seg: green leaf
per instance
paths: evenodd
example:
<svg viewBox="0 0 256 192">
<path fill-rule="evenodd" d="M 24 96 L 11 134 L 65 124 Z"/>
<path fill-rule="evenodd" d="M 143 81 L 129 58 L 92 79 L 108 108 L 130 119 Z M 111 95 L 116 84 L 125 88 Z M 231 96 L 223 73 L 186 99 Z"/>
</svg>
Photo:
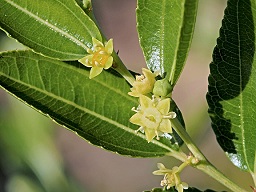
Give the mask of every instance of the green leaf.
<svg viewBox="0 0 256 192">
<path fill-rule="evenodd" d="M 59 124 L 64 126 L 72 130 L 93 144 L 97 145 L 109 150 L 125 155 L 145 157 L 152 157 L 163 156 L 167 153 L 178 148 L 177 144 L 173 145 L 167 138 L 161 137 L 160 141 L 154 140 L 148 144 L 144 134 L 140 133 L 136 134 L 135 131 L 138 127 L 128 122 L 133 113 L 130 108 L 138 106 L 138 101 L 127 94 L 130 90 L 130 87 L 123 78 L 107 71 L 103 71 L 101 75 L 89 81 L 89 71 L 82 65 L 77 62 L 73 62 L 67 63 L 55 60 L 38 55 L 28 50 L 29 51 L 8 52 L 0 54 L 0 85 L 9 92 L 25 102 L 32 107 L 51 118 Z"/>
<path fill-rule="evenodd" d="M 245 0 L 241 1 L 233 0 L 229 0 L 228 3 L 220 32 L 220 36 L 217 41 L 217 45 L 214 50 L 213 55 L 213 61 L 210 66 L 211 73 L 209 77 L 209 90 L 207 95 L 207 99 L 209 106 L 209 111 L 212 121 L 212 126 L 218 141 L 223 150 L 227 153 L 231 161 L 239 168 L 253 173 L 256 169 L 255 167 L 256 147 L 256 96 L 256 88 L 255 90 L 256 80 L 255 39 L 256 7 L 255 1 Z"/>
<path fill-rule="evenodd" d="M 176 187 L 173 187 L 169 189 L 161 188 L 155 188 L 150 191 L 143 191 L 146 192 L 176 192 L 178 191 L 174 188 Z M 204 191 L 202 191 L 192 187 L 187 188 L 189 189 L 184 189 L 184 192 L 214 192 L 214 191 L 209 189 Z"/>
<path fill-rule="evenodd" d="M 0 27 L 6 31 L 9 35 L 25 45 L 33 49 L 35 52 L 43 54 L 50 57 L 62 60 L 77 60 L 85 56 L 87 48 L 92 48 L 92 36 L 99 40 L 102 40 L 100 33 L 94 22 L 90 19 L 76 3 L 74 0 L 29 0 L 0 0 Z"/>
<path fill-rule="evenodd" d="M 195 24 L 198 0 L 161 0 L 157 1 L 153 0 L 138 0 L 137 17 L 137 27 L 139 35 L 140 44 L 142 48 L 148 68 L 154 71 L 159 70 L 163 76 L 165 72 L 172 85 L 175 85 L 181 73 L 186 60 L 191 42 Z"/>
</svg>

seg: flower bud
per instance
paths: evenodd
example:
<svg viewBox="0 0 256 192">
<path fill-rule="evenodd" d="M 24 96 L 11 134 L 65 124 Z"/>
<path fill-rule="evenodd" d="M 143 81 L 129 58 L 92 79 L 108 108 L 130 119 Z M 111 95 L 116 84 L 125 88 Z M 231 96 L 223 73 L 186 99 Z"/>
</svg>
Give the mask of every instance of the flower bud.
<svg viewBox="0 0 256 192">
<path fill-rule="evenodd" d="M 166 79 L 157 80 L 154 85 L 153 92 L 154 95 L 158 96 L 162 96 L 164 97 L 170 94 L 172 90 L 172 87 L 168 80 L 165 78 Z"/>
</svg>

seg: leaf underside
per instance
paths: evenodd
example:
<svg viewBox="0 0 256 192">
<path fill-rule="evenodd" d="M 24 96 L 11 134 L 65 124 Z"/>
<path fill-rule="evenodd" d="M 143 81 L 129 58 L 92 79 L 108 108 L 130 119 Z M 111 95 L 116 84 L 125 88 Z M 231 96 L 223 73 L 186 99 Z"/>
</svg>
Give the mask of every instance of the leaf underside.
<svg viewBox="0 0 256 192">
<path fill-rule="evenodd" d="M 255 39 L 256 9 L 255 1 L 245 0 L 229 0 L 228 5 L 225 11 L 225 14 L 220 31 L 220 36 L 217 41 L 217 45 L 214 50 L 213 55 L 213 61 L 210 65 L 209 88 L 207 99 L 209 106 L 209 112 L 212 122 L 212 126 L 218 141 L 223 150 L 225 151 L 232 162 L 241 169 L 251 172 L 254 172 L 255 167 L 256 143 L 256 88 L 255 90 L 256 81 Z"/>
<path fill-rule="evenodd" d="M 162 137 L 159 141 L 154 140 L 150 143 L 147 142 L 144 134 L 140 133 L 136 134 L 135 131 L 138 127 L 128 122 L 133 113 L 130 108 L 138 106 L 138 101 L 127 94 L 130 88 L 124 79 L 120 77 L 111 70 L 109 72 L 103 71 L 101 75 L 89 81 L 89 71 L 77 62 L 63 62 L 44 57 L 28 50 L 24 51 L 5 52 L 0 54 L 0 86 L 33 108 L 51 118 L 59 124 L 73 131 L 93 144 L 100 146 L 106 149 L 123 155 L 127 155 L 135 157 L 153 157 L 162 156 L 171 151 L 177 149 L 176 144 L 172 145 L 169 139 Z"/>
</svg>

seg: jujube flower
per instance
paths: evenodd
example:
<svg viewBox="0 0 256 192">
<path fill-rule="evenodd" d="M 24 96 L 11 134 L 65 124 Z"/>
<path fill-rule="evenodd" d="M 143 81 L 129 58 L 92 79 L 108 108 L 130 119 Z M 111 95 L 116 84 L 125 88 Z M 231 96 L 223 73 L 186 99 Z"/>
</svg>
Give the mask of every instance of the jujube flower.
<svg viewBox="0 0 256 192">
<path fill-rule="evenodd" d="M 111 38 L 104 46 L 103 43 L 93 37 L 92 36 L 93 47 L 92 49 L 88 49 L 87 51 L 89 54 L 78 61 L 87 67 L 91 67 L 92 68 L 90 72 L 89 78 L 91 79 L 98 75 L 102 72 L 103 68 L 106 69 L 110 68 L 111 67 L 113 62 L 113 58 L 111 55 L 113 51 L 113 41 Z"/>
<path fill-rule="evenodd" d="M 170 98 L 163 99 L 157 98 L 150 99 L 149 97 L 142 95 L 139 98 L 140 104 L 138 108 L 136 109 L 131 109 L 137 113 L 130 118 L 130 122 L 134 124 L 138 125 L 141 127 L 137 130 L 143 131 L 145 132 L 146 138 L 148 142 L 152 141 L 152 139 L 156 136 L 158 140 L 160 135 L 163 133 L 172 133 L 172 127 L 170 119 L 175 118 L 177 114 L 173 112 L 169 112 L 170 106 Z"/>
<path fill-rule="evenodd" d="M 161 186 L 166 186 L 167 189 L 171 189 L 170 188 L 175 186 L 176 190 L 179 192 L 183 192 L 183 189 L 188 189 L 188 184 L 184 182 L 181 181 L 179 174 L 180 172 L 179 167 L 176 166 L 171 169 L 167 169 L 162 163 L 158 163 L 157 165 L 159 169 L 153 172 L 154 175 L 164 175 L 164 179 L 161 182 Z"/>
<path fill-rule="evenodd" d="M 153 88 L 156 81 L 155 78 L 157 75 L 157 73 L 153 73 L 149 70 L 144 68 L 142 68 L 142 71 L 143 75 L 136 75 L 136 80 L 133 84 L 131 90 L 128 94 L 135 97 L 139 97 L 141 95 L 145 95 L 153 91 Z"/>
</svg>

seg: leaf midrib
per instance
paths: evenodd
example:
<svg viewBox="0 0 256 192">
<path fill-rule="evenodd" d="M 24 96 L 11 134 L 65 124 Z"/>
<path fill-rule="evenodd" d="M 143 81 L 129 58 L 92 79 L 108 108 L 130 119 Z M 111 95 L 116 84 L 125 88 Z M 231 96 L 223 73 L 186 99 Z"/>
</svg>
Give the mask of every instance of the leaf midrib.
<svg viewBox="0 0 256 192">
<path fill-rule="evenodd" d="M 90 79 L 90 81 L 94 81 L 113 91 L 131 101 L 135 104 L 137 105 L 139 103 L 135 102 L 134 98 L 131 97 L 127 94 L 125 94 L 117 89 L 115 89 L 110 86 L 102 81 L 98 80 L 98 78 L 92 78 L 94 79 Z M 67 64 L 68 65 L 60 65 L 59 62 L 54 62 L 54 60 L 50 61 L 50 62 L 54 63 L 54 64 L 62 67 L 76 72 L 77 73 L 81 74 L 81 75 L 89 77 L 89 75 L 85 75 L 87 74 L 81 72 L 81 70 L 76 70 L 72 67 Z M 32 60 L 36 62 L 43 61 L 45 60 L 41 59 L 34 59 L 29 57 L 23 56 L 20 55 L 19 58 L 23 58 Z M 23 52 L 30 52 L 30 50 L 26 50 Z M 8 57 L 12 58 L 14 57 L 9 56 Z M 46 61 L 48 61 L 47 58 Z M 9 51 L 5 52 L 6 53 Z M 8 56 L 4 56 L 6 57 Z"/>
<path fill-rule="evenodd" d="M 56 95 L 48 92 L 44 90 L 38 88 L 25 83 L 21 81 L 6 75 L 3 73 L 1 73 L 4 77 L 22 85 L 30 88 L 31 89 L 35 90 L 51 97 L 55 99 L 63 102 L 68 104 L 85 112 L 100 119 L 124 130 L 136 136 L 138 136 L 145 140 L 146 140 L 146 136 L 140 133 L 137 133 L 132 129 L 104 116 L 94 112 L 95 111 L 92 111 L 87 108 L 82 107 L 73 102 L 70 101 Z M 155 141 L 151 142 L 154 143 L 156 145 L 169 151 L 173 151 L 171 148 L 165 145 L 158 141 L 153 140 Z M 80 128 L 79 131 L 81 131 Z"/>
<path fill-rule="evenodd" d="M 183 7 L 182 9 L 182 13 L 181 18 L 182 16 L 181 20 L 182 18 L 182 25 L 179 26 L 179 32 L 177 36 L 177 45 L 178 45 L 175 50 L 174 55 L 174 57 L 171 70 L 169 80 L 172 83 L 170 84 L 175 84 L 174 80 L 175 76 L 176 69 L 177 63 L 178 51 L 179 53 L 180 48 L 181 36 L 182 30 L 184 23 L 184 6 L 181 7 Z M 183 1 L 183 5 L 184 4 L 186 3 L 182 0 L 180 1 Z"/>
<path fill-rule="evenodd" d="M 48 22 L 49 21 L 46 21 L 29 11 L 9 0 L 5 0 L 5 2 L 9 3 L 11 5 L 21 11 L 43 24 L 61 34 L 66 37 L 66 38 L 71 40 L 78 45 L 82 47 L 86 50 L 89 48 L 82 42 L 73 36 L 64 31 Z"/>
<path fill-rule="evenodd" d="M 237 16 L 238 34 L 238 49 L 239 61 L 239 65 L 240 71 L 239 69 L 240 81 L 240 86 L 239 84 L 240 89 L 240 93 L 241 93 L 239 98 L 240 102 L 240 116 L 241 130 L 242 142 L 243 152 L 248 169 L 250 169 L 249 163 L 247 159 L 248 159 L 246 151 L 245 142 L 245 141 L 244 122 L 243 124 L 244 120 L 243 116 L 244 116 L 243 103 L 243 99 L 242 76 L 242 62 L 240 58 L 241 58 L 241 54 L 240 35 L 240 20 L 239 15 L 240 17 L 239 5 L 239 1 L 241 0 L 238 0 L 237 2 L 237 6 L 236 14 L 237 12 L 236 18 Z"/>
</svg>

